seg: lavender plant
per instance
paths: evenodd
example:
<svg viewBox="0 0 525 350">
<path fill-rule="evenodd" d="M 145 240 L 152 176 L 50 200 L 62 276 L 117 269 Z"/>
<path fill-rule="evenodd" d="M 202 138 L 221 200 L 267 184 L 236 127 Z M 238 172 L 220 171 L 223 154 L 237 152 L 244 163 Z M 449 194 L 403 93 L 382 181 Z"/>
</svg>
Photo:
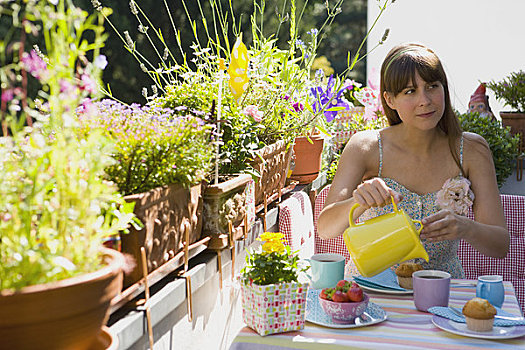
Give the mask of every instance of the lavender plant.
<svg viewBox="0 0 525 350">
<path fill-rule="evenodd" d="M 199 111 L 177 111 L 183 115 L 177 116 L 176 112 L 167 108 L 140 106 L 136 104 L 129 106 L 107 99 L 94 104 L 97 113 L 88 113 L 84 108 L 78 113 L 84 136 L 100 130 L 116 143 L 115 148 L 111 155 L 115 162 L 105 168 L 106 178 L 117 184 L 120 192 L 125 195 L 144 192 L 154 188 L 174 183 L 189 187 L 203 180 L 210 168 L 213 154 L 211 139 L 211 127 L 194 114 L 204 114 Z"/>
</svg>

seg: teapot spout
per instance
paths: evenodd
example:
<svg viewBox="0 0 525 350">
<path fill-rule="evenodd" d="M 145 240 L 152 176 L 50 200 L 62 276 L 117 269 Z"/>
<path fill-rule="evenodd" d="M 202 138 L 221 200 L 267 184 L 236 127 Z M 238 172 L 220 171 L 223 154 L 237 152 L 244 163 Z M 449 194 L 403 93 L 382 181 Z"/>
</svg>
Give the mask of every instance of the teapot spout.
<svg viewBox="0 0 525 350">
<path fill-rule="evenodd" d="M 401 261 L 405 261 L 417 258 L 420 258 L 424 259 L 427 263 L 429 260 L 429 258 L 428 254 L 424 248 L 421 244 L 418 244 L 407 255 Z"/>
</svg>

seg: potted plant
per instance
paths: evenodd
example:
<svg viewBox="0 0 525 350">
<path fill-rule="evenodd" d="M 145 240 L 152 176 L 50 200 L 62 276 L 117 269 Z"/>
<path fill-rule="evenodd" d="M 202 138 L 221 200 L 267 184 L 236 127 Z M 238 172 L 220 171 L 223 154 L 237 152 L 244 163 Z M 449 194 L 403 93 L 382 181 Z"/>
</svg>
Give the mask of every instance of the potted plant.
<svg viewBox="0 0 525 350">
<path fill-rule="evenodd" d="M 140 247 L 145 247 L 149 273 L 170 260 L 187 245 L 197 242 L 201 238 L 203 202 L 202 197 L 202 182 L 212 167 L 213 147 L 211 140 L 211 128 L 197 115 L 203 115 L 201 111 L 189 110 L 183 113 L 177 113 L 170 109 L 136 105 L 127 106 L 108 99 L 93 104 L 92 109 L 96 112 L 85 115 L 84 110 L 78 113 L 83 132 L 86 136 L 98 130 L 116 143 L 116 150 L 110 154 L 115 162 L 105 168 L 106 178 L 117 184 L 119 190 L 128 202 L 135 203 L 135 215 L 144 223 L 144 228 L 137 230 L 133 228 L 129 234 L 121 234 L 120 238 L 123 252 L 130 254 L 136 261 L 136 267 L 124 277 L 126 286 L 136 282 L 143 277 Z M 187 243 L 185 236 L 186 222 L 189 230 Z"/>
<path fill-rule="evenodd" d="M 197 35 L 197 26 L 190 17 L 195 38 L 192 53 L 179 52 L 184 57 L 192 54 L 192 61 L 175 62 L 173 53 L 157 30 L 153 33 L 165 47 L 158 49 L 160 61 L 158 67 L 136 54 L 137 46 L 126 32 L 123 38 L 126 48 L 140 60 L 142 69 L 154 78 L 155 86 L 148 98 L 149 103 L 156 106 L 179 108 L 197 108 L 214 116 L 208 122 L 217 126 L 219 141 L 217 160 L 219 173 L 226 176 L 241 173 L 250 173 L 256 178 L 255 203 L 262 204 L 265 198 L 277 192 L 284 186 L 291 156 L 291 148 L 295 135 L 312 123 L 312 118 L 305 123 L 298 123 L 298 116 L 301 112 L 297 107 L 305 104 L 300 101 L 307 97 L 310 85 L 309 80 L 311 63 L 315 57 L 315 46 L 307 53 L 296 31 L 296 4 L 293 0 L 290 5 L 290 35 L 289 48 L 279 49 L 276 37 L 269 39 L 262 34 L 259 12 L 264 11 L 264 6 L 255 6 L 252 15 L 252 44 L 248 49 L 243 45 L 241 33 L 235 33 L 237 40 L 232 48 L 228 40 L 230 29 L 225 21 L 219 21 L 215 27 L 215 35 L 207 31 L 201 36 Z M 149 37 L 148 28 L 141 24 L 150 22 L 133 0 L 130 9 L 136 16 L 143 34 Z M 224 12 L 217 3 L 213 3 L 211 10 L 220 18 L 229 16 L 230 12 Z M 325 24 L 331 21 L 337 12 L 334 7 Z M 237 78 L 245 82 L 235 89 Z M 220 63 L 220 57 L 229 64 L 228 68 Z M 312 30 L 312 36 L 317 37 L 318 30 Z M 201 45 L 203 36 L 207 41 L 205 45 Z M 205 27 L 208 21 L 202 18 Z M 283 16 L 282 23 L 288 20 Z"/>
<path fill-rule="evenodd" d="M 14 57 L 13 62 L 0 68 L 0 76 L 12 78 L 7 81 L 16 92 L 9 99 L 5 98 L 6 88 L 2 85 L 2 99 L 8 107 L 3 112 L 10 135 L 4 133 L 0 141 L 0 175 L 2 179 L 0 187 L 0 261 L 0 327 L 1 347 L 8 349 L 87 349 L 106 341 L 101 329 L 107 320 L 110 303 L 121 289 L 124 260 L 119 252 L 102 248 L 102 238 L 126 229 L 133 216 L 131 206 L 126 204 L 118 193 L 115 185 L 103 179 L 103 170 L 113 161 L 108 155 L 113 149 L 112 142 L 99 133 L 94 133 L 83 139 L 78 137 L 78 126 L 74 117 L 74 110 L 93 95 L 105 61 L 98 51 L 104 42 L 103 27 L 96 22 L 97 18 L 64 1 L 57 2 L 27 1 L 21 6 L 16 3 L 0 6 L 0 14 L 13 16 L 13 28 L 20 24 L 24 33 L 36 32 L 46 39 L 46 46 Z M 27 99 L 27 77 L 37 78 L 31 82 L 42 86 L 37 96 L 36 109 Z M 24 36 L 16 44 L 24 51 Z M 1 42 L 3 53 L 6 46 L 14 43 Z M 93 54 L 94 62 L 88 61 L 88 52 Z"/>
<path fill-rule="evenodd" d="M 290 247 L 284 245 L 282 241 L 284 237 L 283 233 L 265 232 L 257 240 L 264 242 L 258 251 L 253 251 L 247 255 L 245 267 L 241 271 L 240 279 L 242 291 L 243 319 L 246 324 L 261 335 L 265 335 L 303 329 L 306 305 L 306 297 L 309 283 L 298 283 L 298 273 L 307 270 L 298 266 L 299 258 L 296 252 L 292 253 Z M 279 304 L 278 308 L 274 307 Z"/>
<path fill-rule="evenodd" d="M 512 134 L 521 134 L 519 149 L 522 153 L 525 149 L 525 71 L 521 70 L 520 71 L 511 73 L 511 74 L 500 81 L 492 81 L 486 84 L 488 88 L 493 91 L 497 99 L 503 101 L 506 106 L 510 107 L 513 111 L 504 111 L 500 112 L 503 126 L 510 126 Z"/>
<path fill-rule="evenodd" d="M 481 117 L 478 112 L 461 114 L 456 112 L 459 118 L 463 130 L 476 133 L 482 136 L 488 143 L 492 153 L 496 174 L 498 186 L 501 187 L 512 173 L 514 162 L 518 154 L 519 136 L 512 134 L 509 127 L 502 127 L 501 122 L 497 120 Z"/>
</svg>

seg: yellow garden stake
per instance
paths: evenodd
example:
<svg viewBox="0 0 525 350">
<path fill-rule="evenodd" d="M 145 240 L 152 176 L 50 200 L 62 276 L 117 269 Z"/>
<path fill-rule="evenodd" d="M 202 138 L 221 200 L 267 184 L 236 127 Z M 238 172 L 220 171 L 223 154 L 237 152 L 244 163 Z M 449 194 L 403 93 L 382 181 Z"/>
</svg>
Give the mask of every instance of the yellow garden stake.
<svg viewBox="0 0 525 350">
<path fill-rule="evenodd" d="M 231 54 L 231 61 L 228 69 L 228 73 L 230 77 L 229 81 L 230 89 L 234 97 L 238 102 L 240 98 L 248 86 L 248 68 L 249 58 L 247 49 L 243 42 L 241 37 L 239 37 L 233 47 Z"/>
</svg>

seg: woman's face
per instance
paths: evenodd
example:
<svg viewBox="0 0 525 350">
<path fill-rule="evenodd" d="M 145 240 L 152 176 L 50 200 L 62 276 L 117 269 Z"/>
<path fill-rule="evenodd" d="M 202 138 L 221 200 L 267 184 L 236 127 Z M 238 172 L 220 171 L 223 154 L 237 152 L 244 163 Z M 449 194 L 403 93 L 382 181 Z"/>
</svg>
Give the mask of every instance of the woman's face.
<svg viewBox="0 0 525 350">
<path fill-rule="evenodd" d="M 445 99 L 444 88 L 441 82 L 438 81 L 429 83 L 423 80 L 416 70 L 415 80 L 407 86 L 394 97 L 393 93 L 384 92 L 384 96 L 387 103 L 390 108 L 397 111 L 402 122 L 420 129 L 427 130 L 436 127 L 438 123 L 443 116 L 445 105 Z"/>
</svg>

